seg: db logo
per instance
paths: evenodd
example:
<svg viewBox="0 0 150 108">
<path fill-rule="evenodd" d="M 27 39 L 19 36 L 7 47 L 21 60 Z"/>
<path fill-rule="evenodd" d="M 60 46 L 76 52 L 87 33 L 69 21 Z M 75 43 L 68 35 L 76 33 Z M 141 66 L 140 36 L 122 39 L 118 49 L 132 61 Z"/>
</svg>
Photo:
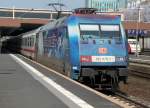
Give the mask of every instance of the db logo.
<svg viewBox="0 0 150 108">
<path fill-rule="evenodd" d="M 107 54 L 107 48 L 99 48 L 99 53 L 102 54 Z"/>
</svg>

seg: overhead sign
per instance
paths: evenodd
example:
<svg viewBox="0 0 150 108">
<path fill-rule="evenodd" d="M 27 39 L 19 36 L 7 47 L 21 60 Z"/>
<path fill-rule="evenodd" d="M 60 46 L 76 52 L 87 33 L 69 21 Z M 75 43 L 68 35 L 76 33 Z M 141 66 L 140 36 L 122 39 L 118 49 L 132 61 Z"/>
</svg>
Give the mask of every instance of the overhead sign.
<svg viewBox="0 0 150 108">
<path fill-rule="evenodd" d="M 128 31 L 127 29 L 127 34 L 130 35 L 137 36 L 135 35 L 146 36 L 148 32 L 147 30 L 139 30 L 133 29 L 129 29 Z"/>
</svg>

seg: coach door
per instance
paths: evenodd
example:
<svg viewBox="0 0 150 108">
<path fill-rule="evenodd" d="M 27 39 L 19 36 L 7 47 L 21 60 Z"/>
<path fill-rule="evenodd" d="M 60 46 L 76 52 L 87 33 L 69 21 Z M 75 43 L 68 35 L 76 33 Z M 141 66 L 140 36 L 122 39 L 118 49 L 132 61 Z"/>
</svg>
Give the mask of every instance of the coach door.
<svg viewBox="0 0 150 108">
<path fill-rule="evenodd" d="M 39 33 L 36 33 L 35 42 L 35 58 L 36 62 L 37 60 L 38 56 L 37 58 L 38 54 L 38 43 Z"/>
<path fill-rule="evenodd" d="M 64 33 L 63 36 L 64 34 L 63 42 L 64 56 L 64 60 L 63 58 L 64 62 L 64 68 L 63 69 L 66 75 L 69 76 L 70 76 L 71 69 L 70 60 L 70 51 L 69 42 L 69 38 L 66 26 L 64 29 Z"/>
<path fill-rule="evenodd" d="M 38 44 L 37 42 L 38 46 L 37 44 L 38 48 L 37 54 L 41 56 L 43 55 L 43 49 L 44 51 L 43 46 L 43 32 L 39 32 L 38 35 L 37 40 Z"/>
</svg>

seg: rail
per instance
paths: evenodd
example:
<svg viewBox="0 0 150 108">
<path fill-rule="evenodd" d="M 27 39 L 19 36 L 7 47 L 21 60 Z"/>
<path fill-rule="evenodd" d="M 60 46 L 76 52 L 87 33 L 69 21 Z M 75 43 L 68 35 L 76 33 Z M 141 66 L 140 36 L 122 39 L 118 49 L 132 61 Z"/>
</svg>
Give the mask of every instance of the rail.
<svg viewBox="0 0 150 108">
<path fill-rule="evenodd" d="M 150 79 L 150 61 L 148 60 L 141 61 L 137 60 L 133 60 L 135 61 L 130 61 L 129 70 L 129 74 L 134 75 L 140 77 L 147 78 L 145 79 Z"/>
<path fill-rule="evenodd" d="M 132 104 L 136 104 L 134 105 L 141 108 L 150 108 L 150 106 L 138 101 L 137 100 L 130 97 L 122 94 L 118 92 L 116 92 L 115 95 L 122 98 L 126 100 Z"/>
<path fill-rule="evenodd" d="M 150 79 L 150 73 L 143 72 L 136 70 L 130 69 L 130 70 L 129 74 L 133 75 L 144 78 L 149 79 Z"/>
</svg>

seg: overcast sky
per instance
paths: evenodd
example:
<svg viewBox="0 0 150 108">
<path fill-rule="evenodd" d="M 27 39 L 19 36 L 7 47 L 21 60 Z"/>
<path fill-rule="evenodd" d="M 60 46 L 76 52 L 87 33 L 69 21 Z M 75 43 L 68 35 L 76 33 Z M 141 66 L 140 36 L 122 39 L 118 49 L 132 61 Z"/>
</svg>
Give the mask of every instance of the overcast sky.
<svg viewBox="0 0 150 108">
<path fill-rule="evenodd" d="M 0 7 L 11 7 L 11 9 L 14 5 L 16 8 L 38 8 L 42 9 L 45 8 L 43 9 L 47 8 L 45 9 L 51 8 L 47 5 L 52 2 L 55 2 L 62 1 L 60 2 L 66 5 L 65 9 L 71 10 L 75 8 L 84 7 L 85 7 L 85 0 L 0 0 Z"/>
</svg>

